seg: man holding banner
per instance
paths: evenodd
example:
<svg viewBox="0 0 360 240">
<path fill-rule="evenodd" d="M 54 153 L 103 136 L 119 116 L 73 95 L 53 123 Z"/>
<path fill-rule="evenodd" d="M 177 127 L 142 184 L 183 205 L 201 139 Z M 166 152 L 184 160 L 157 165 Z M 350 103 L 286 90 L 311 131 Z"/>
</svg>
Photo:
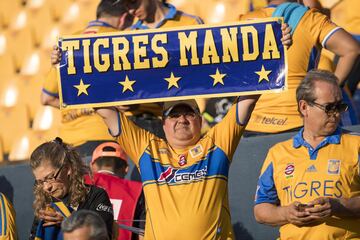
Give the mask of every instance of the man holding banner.
<svg viewBox="0 0 360 240">
<path fill-rule="evenodd" d="M 160 31 L 155 30 L 121 34 L 100 35 L 86 38 L 74 36 L 64 37 L 59 44 L 64 53 L 62 58 L 59 50 L 52 53 L 53 65 L 60 62 L 61 88 L 60 99 L 64 108 L 73 108 L 87 106 L 96 107 L 98 112 L 104 119 L 110 131 L 130 158 L 140 170 L 146 202 L 147 211 L 145 231 L 145 239 L 195 239 L 235 239 L 231 224 L 227 187 L 230 163 L 260 92 L 281 91 L 286 87 L 285 74 L 285 50 L 279 39 L 290 30 L 282 29 L 279 19 L 270 19 L 259 22 L 234 23 L 230 25 L 208 26 L 195 26 L 184 29 L 168 29 Z M 165 133 L 166 139 L 162 139 L 136 125 L 121 112 L 110 106 L 134 103 L 142 103 L 165 100 L 162 113 L 162 127 Z M 202 120 L 197 103 L 192 99 L 198 95 L 209 96 L 223 96 L 246 95 L 236 99 L 224 119 L 201 137 Z M 289 42 L 288 35 L 282 42 Z"/>
<path fill-rule="evenodd" d="M 166 140 L 160 139 L 145 130 L 138 127 L 122 114 L 110 109 L 98 109 L 97 112 L 103 117 L 112 133 L 140 170 L 142 178 L 147 208 L 147 219 L 145 229 L 145 239 L 233 239 L 234 235 L 232 229 L 228 201 L 227 182 L 229 166 L 249 117 L 258 97 L 259 96 L 241 97 L 237 99 L 222 122 L 218 124 L 201 137 L 200 133 L 202 120 L 196 102 L 192 100 L 169 102 L 164 103 L 163 124 Z"/>
</svg>

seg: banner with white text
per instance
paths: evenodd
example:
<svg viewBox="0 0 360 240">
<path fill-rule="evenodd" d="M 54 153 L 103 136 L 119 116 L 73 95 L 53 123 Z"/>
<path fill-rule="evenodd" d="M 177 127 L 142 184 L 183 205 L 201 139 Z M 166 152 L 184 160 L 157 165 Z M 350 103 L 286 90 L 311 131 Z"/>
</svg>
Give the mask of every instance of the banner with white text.
<svg viewBox="0 0 360 240">
<path fill-rule="evenodd" d="M 65 36 L 59 39 L 59 45 L 62 50 L 62 58 L 59 66 L 60 106 L 68 108 L 96 107 L 187 99 L 198 97 L 218 97 L 246 95 L 282 91 L 287 88 L 286 82 L 286 51 L 280 40 L 282 36 L 281 29 L 281 19 L 275 18 L 266 19 L 217 25 L 203 25 L 164 29 L 129 31 L 114 33 L 90 35 L 79 35 Z"/>
</svg>

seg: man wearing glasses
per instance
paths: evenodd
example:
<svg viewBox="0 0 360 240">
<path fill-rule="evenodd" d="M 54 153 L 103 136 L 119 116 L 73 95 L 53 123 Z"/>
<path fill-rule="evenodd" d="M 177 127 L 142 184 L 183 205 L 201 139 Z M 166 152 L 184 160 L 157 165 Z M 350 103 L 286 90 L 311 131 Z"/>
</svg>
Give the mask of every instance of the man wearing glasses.
<svg viewBox="0 0 360 240">
<path fill-rule="evenodd" d="M 113 135 L 117 137 L 118 142 L 140 170 L 146 202 L 146 221 L 144 238 L 148 240 L 189 239 L 193 240 L 204 239 L 234 239 L 230 217 L 227 186 L 229 168 L 235 151 L 252 110 L 259 96 L 244 96 L 238 98 L 232 106 L 223 120 L 201 137 L 201 129 L 202 119 L 195 100 L 189 100 L 166 102 L 163 108 L 163 124 L 166 140 L 162 139 L 147 131 L 137 126 L 123 114 L 110 109 L 98 109 L 97 111 L 104 119 Z"/>
<path fill-rule="evenodd" d="M 255 217 L 258 222 L 274 226 L 280 226 L 280 239 L 315 239 L 319 240 L 334 239 L 360 239 L 360 174 L 359 157 L 360 137 L 345 131 L 338 127 L 340 119 L 340 114 L 346 111 L 348 107 L 342 101 L 341 91 L 338 85 L 338 80 L 331 72 L 317 70 L 309 72 L 297 89 L 296 94 L 298 109 L 303 119 L 304 127 L 291 139 L 277 144 L 270 149 L 262 168 L 258 183 L 254 209 Z"/>
</svg>

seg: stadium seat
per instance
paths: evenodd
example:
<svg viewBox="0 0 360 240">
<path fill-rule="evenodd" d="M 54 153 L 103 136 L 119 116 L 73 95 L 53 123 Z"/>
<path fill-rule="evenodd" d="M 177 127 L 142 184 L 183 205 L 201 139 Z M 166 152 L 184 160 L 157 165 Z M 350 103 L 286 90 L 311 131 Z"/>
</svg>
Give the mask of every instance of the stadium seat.
<svg viewBox="0 0 360 240">
<path fill-rule="evenodd" d="M 39 9 L 44 8 L 44 5 L 48 2 L 45 0 L 26 0 L 26 9 L 35 10 Z"/>
<path fill-rule="evenodd" d="M 34 37 L 30 27 L 26 27 L 20 31 L 14 31 L 10 32 L 9 39 L 12 39 L 9 43 L 9 47 L 11 48 L 11 53 L 13 56 L 14 60 L 14 64 L 16 71 L 20 71 L 21 68 L 24 61 L 24 58 L 30 54 L 32 52 L 35 45 L 34 42 Z"/>
<path fill-rule="evenodd" d="M 82 24 L 79 29 L 74 30 L 77 31 L 80 29 L 83 29 L 87 24 L 88 22 L 96 19 L 96 12 L 97 6 L 100 1 L 98 0 L 76 0 L 77 4 L 78 3 L 80 10 L 80 14 L 79 18 Z"/>
<path fill-rule="evenodd" d="M 21 65 L 20 74 L 23 76 L 27 77 L 31 77 L 37 75 L 41 75 L 47 73 L 51 66 L 50 60 L 50 56 L 47 51 L 44 51 L 39 49 L 35 49 L 24 56 L 23 61 Z"/>
<path fill-rule="evenodd" d="M 28 76 L 19 76 L 19 86 L 21 99 L 20 97 L 19 102 L 23 104 L 27 107 L 30 119 L 33 120 L 36 112 L 39 107 L 41 106 L 40 97 L 42 88 L 43 76 L 38 74 L 30 77 Z"/>
<path fill-rule="evenodd" d="M 16 73 L 16 72 L 13 55 L 9 52 L 5 52 L 4 54 L 0 54 L 0 64 L 1 68 L 0 75 L 0 88 L 1 90 L 1 86 L 12 79 Z"/>
<path fill-rule="evenodd" d="M 1 27 L 4 29 L 8 28 L 14 17 L 15 16 L 21 11 L 22 7 L 19 1 L 11 0 L 4 0 L 0 1 L 0 11 Z"/>
<path fill-rule="evenodd" d="M 32 126 L 32 129 L 36 131 L 52 131 L 57 134 L 60 123 L 60 110 L 50 106 L 41 106 L 36 111 Z"/>
<path fill-rule="evenodd" d="M 247 12 L 250 10 L 250 0 L 237 1 L 239 0 L 208 0 L 205 6 L 202 2 L 197 2 L 198 5 L 196 9 L 197 9 L 196 14 L 203 18 L 204 22 L 210 24 L 228 22 L 234 21 L 238 20 L 238 16 Z"/>
<path fill-rule="evenodd" d="M 9 161 L 17 161 L 29 159 L 31 153 L 37 146 L 46 141 L 53 139 L 57 136 L 59 131 L 60 117 L 60 112 L 59 110 L 49 106 L 42 106 L 37 109 L 32 125 L 32 128 L 26 130 L 21 134 L 17 135 L 12 144 L 9 155 Z"/>
<path fill-rule="evenodd" d="M 19 161 L 28 160 L 30 157 L 33 150 L 42 143 L 46 141 L 42 134 L 38 134 L 38 133 L 30 129 L 26 130 L 24 133 L 15 138 L 12 145 L 11 150 L 9 154 L 8 160 L 12 162 L 13 161 Z"/>
<path fill-rule="evenodd" d="M 5 30 L 1 31 L 0 32 L 0 56 L 4 55 L 7 50 L 7 45 L 8 47 L 7 41 L 8 43 L 8 38 L 5 32 Z"/>
<path fill-rule="evenodd" d="M 0 109 L 0 138 L 3 144 L 3 151 L 5 154 L 9 153 L 11 146 L 13 142 L 17 137 L 25 132 L 29 127 L 29 119 L 27 110 L 25 105 L 19 104 L 12 107 L 1 106 Z"/>
<path fill-rule="evenodd" d="M 196 15 L 196 1 L 186 0 L 170 0 L 168 2 L 174 5 L 178 9 L 184 12 L 191 14 Z"/>
<path fill-rule="evenodd" d="M 61 18 L 65 15 L 66 15 L 66 9 L 70 6 L 73 1 L 74 0 L 63 0 L 60 2 L 57 0 L 47 0 L 49 4 L 49 11 L 50 11 L 52 16 L 56 21 L 60 21 Z"/>
<path fill-rule="evenodd" d="M 3 83 L 2 84 L 0 90 L 0 106 L 2 107 L 9 108 L 13 107 L 17 105 L 19 101 L 20 95 L 19 83 L 18 83 L 16 78 L 14 78 L 12 79 L 7 81 Z"/>
</svg>

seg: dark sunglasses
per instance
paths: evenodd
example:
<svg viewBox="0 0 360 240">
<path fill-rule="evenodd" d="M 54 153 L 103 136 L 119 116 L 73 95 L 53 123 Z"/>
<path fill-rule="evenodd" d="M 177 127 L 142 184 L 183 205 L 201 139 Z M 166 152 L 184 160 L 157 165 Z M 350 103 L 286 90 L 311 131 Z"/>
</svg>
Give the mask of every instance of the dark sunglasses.
<svg viewBox="0 0 360 240">
<path fill-rule="evenodd" d="M 336 113 L 342 113 L 348 110 L 348 105 L 345 103 L 341 101 L 333 103 L 323 104 L 316 103 L 315 101 L 311 101 L 313 102 L 309 102 L 309 105 L 318 107 L 319 108 L 325 112 L 326 114 L 330 115 Z"/>
</svg>

